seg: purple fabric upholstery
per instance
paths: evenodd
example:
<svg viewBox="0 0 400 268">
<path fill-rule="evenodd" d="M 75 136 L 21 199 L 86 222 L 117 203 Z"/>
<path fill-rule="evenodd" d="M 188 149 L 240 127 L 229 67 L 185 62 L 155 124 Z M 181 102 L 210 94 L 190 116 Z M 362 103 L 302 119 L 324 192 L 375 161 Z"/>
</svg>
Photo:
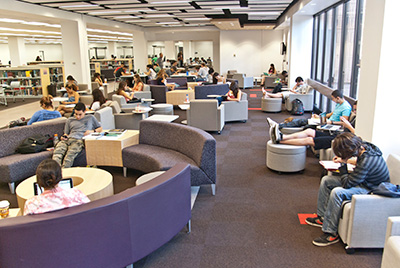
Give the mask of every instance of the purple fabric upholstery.
<svg viewBox="0 0 400 268">
<path fill-rule="evenodd" d="M 167 170 L 177 163 L 185 163 L 190 164 L 191 170 L 191 185 L 195 186 L 205 184 L 215 184 L 216 180 L 216 141 L 211 135 L 204 131 L 196 128 L 179 124 L 156 121 L 149 121 L 143 120 L 140 124 L 139 144 L 125 148 L 122 152 L 123 166 L 129 168 L 139 170 L 143 172 L 149 172 L 159 170 Z"/>
<path fill-rule="evenodd" d="M 229 92 L 229 88 L 228 84 L 209 84 L 211 85 L 197 86 L 195 88 L 195 99 L 210 99 L 206 96 L 209 95 L 224 95 Z"/>
<path fill-rule="evenodd" d="M 159 85 L 150 85 L 150 89 L 152 98 L 156 101 L 153 102 L 153 104 L 162 103 L 166 103 L 166 92 L 168 92 L 168 90 L 167 86 Z"/>
<path fill-rule="evenodd" d="M 187 77 L 175 77 L 173 78 L 167 78 L 167 83 L 174 83 L 179 85 L 179 87 L 175 87 L 175 90 L 186 90 L 187 88 Z"/>
<path fill-rule="evenodd" d="M 39 134 L 48 134 L 52 136 L 57 133 L 59 137 L 63 134 L 65 120 L 50 120 L 47 122 L 32 125 L 0 130 L 0 181 L 9 183 L 23 180 L 35 174 L 36 169 L 41 161 L 47 158 L 51 158 L 52 153 L 47 151 L 31 154 L 17 154 L 14 152 L 23 140 L 31 136 Z M 74 166 L 86 166 L 86 156 L 83 150 L 74 161 Z"/>
<path fill-rule="evenodd" d="M 166 243 L 185 227 L 191 217 L 191 195 L 189 166 L 182 164 L 175 166 L 165 173 L 144 184 L 129 189 L 116 195 L 91 202 L 83 205 L 43 214 L 11 218 L 0 220 L 0 267 L 39 267 L 43 268 L 52 267 L 123 267 L 133 263 L 146 256 Z"/>
</svg>

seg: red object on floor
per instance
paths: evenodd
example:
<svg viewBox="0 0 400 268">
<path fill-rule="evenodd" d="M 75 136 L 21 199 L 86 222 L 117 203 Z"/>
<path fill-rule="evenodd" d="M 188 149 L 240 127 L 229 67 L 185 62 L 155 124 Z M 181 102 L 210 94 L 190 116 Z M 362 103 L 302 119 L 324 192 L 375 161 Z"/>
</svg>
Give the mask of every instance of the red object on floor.
<svg viewBox="0 0 400 268">
<path fill-rule="evenodd" d="M 261 108 L 248 108 L 248 110 L 261 110 Z"/>
<path fill-rule="evenodd" d="M 257 98 L 257 94 L 249 94 L 250 98 Z"/>
<path fill-rule="evenodd" d="M 310 214 L 303 214 L 299 213 L 298 216 L 300 223 L 301 224 L 306 224 L 305 219 L 309 217 L 316 217 L 317 215 L 316 213 Z"/>
</svg>

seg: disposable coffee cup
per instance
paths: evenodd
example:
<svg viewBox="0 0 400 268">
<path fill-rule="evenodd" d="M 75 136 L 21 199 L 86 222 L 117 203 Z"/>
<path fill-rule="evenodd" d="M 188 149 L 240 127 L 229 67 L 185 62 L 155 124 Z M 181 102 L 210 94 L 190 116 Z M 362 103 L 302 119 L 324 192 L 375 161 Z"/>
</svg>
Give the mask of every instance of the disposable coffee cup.
<svg viewBox="0 0 400 268">
<path fill-rule="evenodd" d="M 1 218 L 5 218 L 8 217 L 9 213 L 9 205 L 10 205 L 9 201 L 5 200 L 1 201 L 0 202 L 0 216 Z"/>
</svg>

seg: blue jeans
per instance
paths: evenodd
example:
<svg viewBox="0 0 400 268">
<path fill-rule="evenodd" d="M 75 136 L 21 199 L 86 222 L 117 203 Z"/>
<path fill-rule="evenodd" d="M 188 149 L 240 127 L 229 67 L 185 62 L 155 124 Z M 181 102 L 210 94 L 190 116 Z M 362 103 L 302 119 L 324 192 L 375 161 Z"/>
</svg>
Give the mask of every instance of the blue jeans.
<svg viewBox="0 0 400 268">
<path fill-rule="evenodd" d="M 339 220 L 341 213 L 341 206 L 343 202 L 347 200 L 351 200 L 352 195 L 357 194 L 366 194 L 370 191 L 368 189 L 358 186 L 347 189 L 343 188 L 341 181 L 340 176 L 324 176 L 321 181 L 318 196 L 317 212 L 318 216 L 323 217 L 323 222 L 322 231 L 326 233 L 337 234 Z"/>
</svg>

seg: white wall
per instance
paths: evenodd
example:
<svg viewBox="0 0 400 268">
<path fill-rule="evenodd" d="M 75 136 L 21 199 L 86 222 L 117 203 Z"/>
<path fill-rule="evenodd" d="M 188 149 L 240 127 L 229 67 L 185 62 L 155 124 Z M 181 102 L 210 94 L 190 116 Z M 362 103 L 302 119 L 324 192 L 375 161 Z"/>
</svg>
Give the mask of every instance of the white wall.
<svg viewBox="0 0 400 268">
<path fill-rule="evenodd" d="M 213 58 L 213 42 L 209 41 L 196 41 L 198 42 L 193 42 L 194 44 L 194 52 L 193 50 L 194 57 L 199 57 L 199 58 L 203 57 L 206 59 L 209 57 Z"/>
<path fill-rule="evenodd" d="M 38 52 L 41 50 L 45 51 L 45 61 L 61 60 L 63 59 L 62 52 L 62 47 L 61 45 L 41 44 L 25 44 L 25 49 L 26 53 L 25 57 L 28 62 L 31 61 L 35 61 L 36 57 L 41 54 Z M 3 64 L 7 64 L 10 59 L 8 44 L 0 44 L 0 59 Z"/>
<path fill-rule="evenodd" d="M 278 71 L 282 71 L 280 66 L 282 66 L 283 57 L 280 53 L 280 44 L 282 41 L 283 32 L 280 30 L 269 31 L 261 30 L 254 30 L 250 31 L 220 31 L 220 73 L 225 73 L 229 70 L 236 70 L 241 73 L 244 73 L 248 76 L 260 76 L 262 72 L 267 72 L 270 64 L 273 63 L 278 70 Z"/>
</svg>

